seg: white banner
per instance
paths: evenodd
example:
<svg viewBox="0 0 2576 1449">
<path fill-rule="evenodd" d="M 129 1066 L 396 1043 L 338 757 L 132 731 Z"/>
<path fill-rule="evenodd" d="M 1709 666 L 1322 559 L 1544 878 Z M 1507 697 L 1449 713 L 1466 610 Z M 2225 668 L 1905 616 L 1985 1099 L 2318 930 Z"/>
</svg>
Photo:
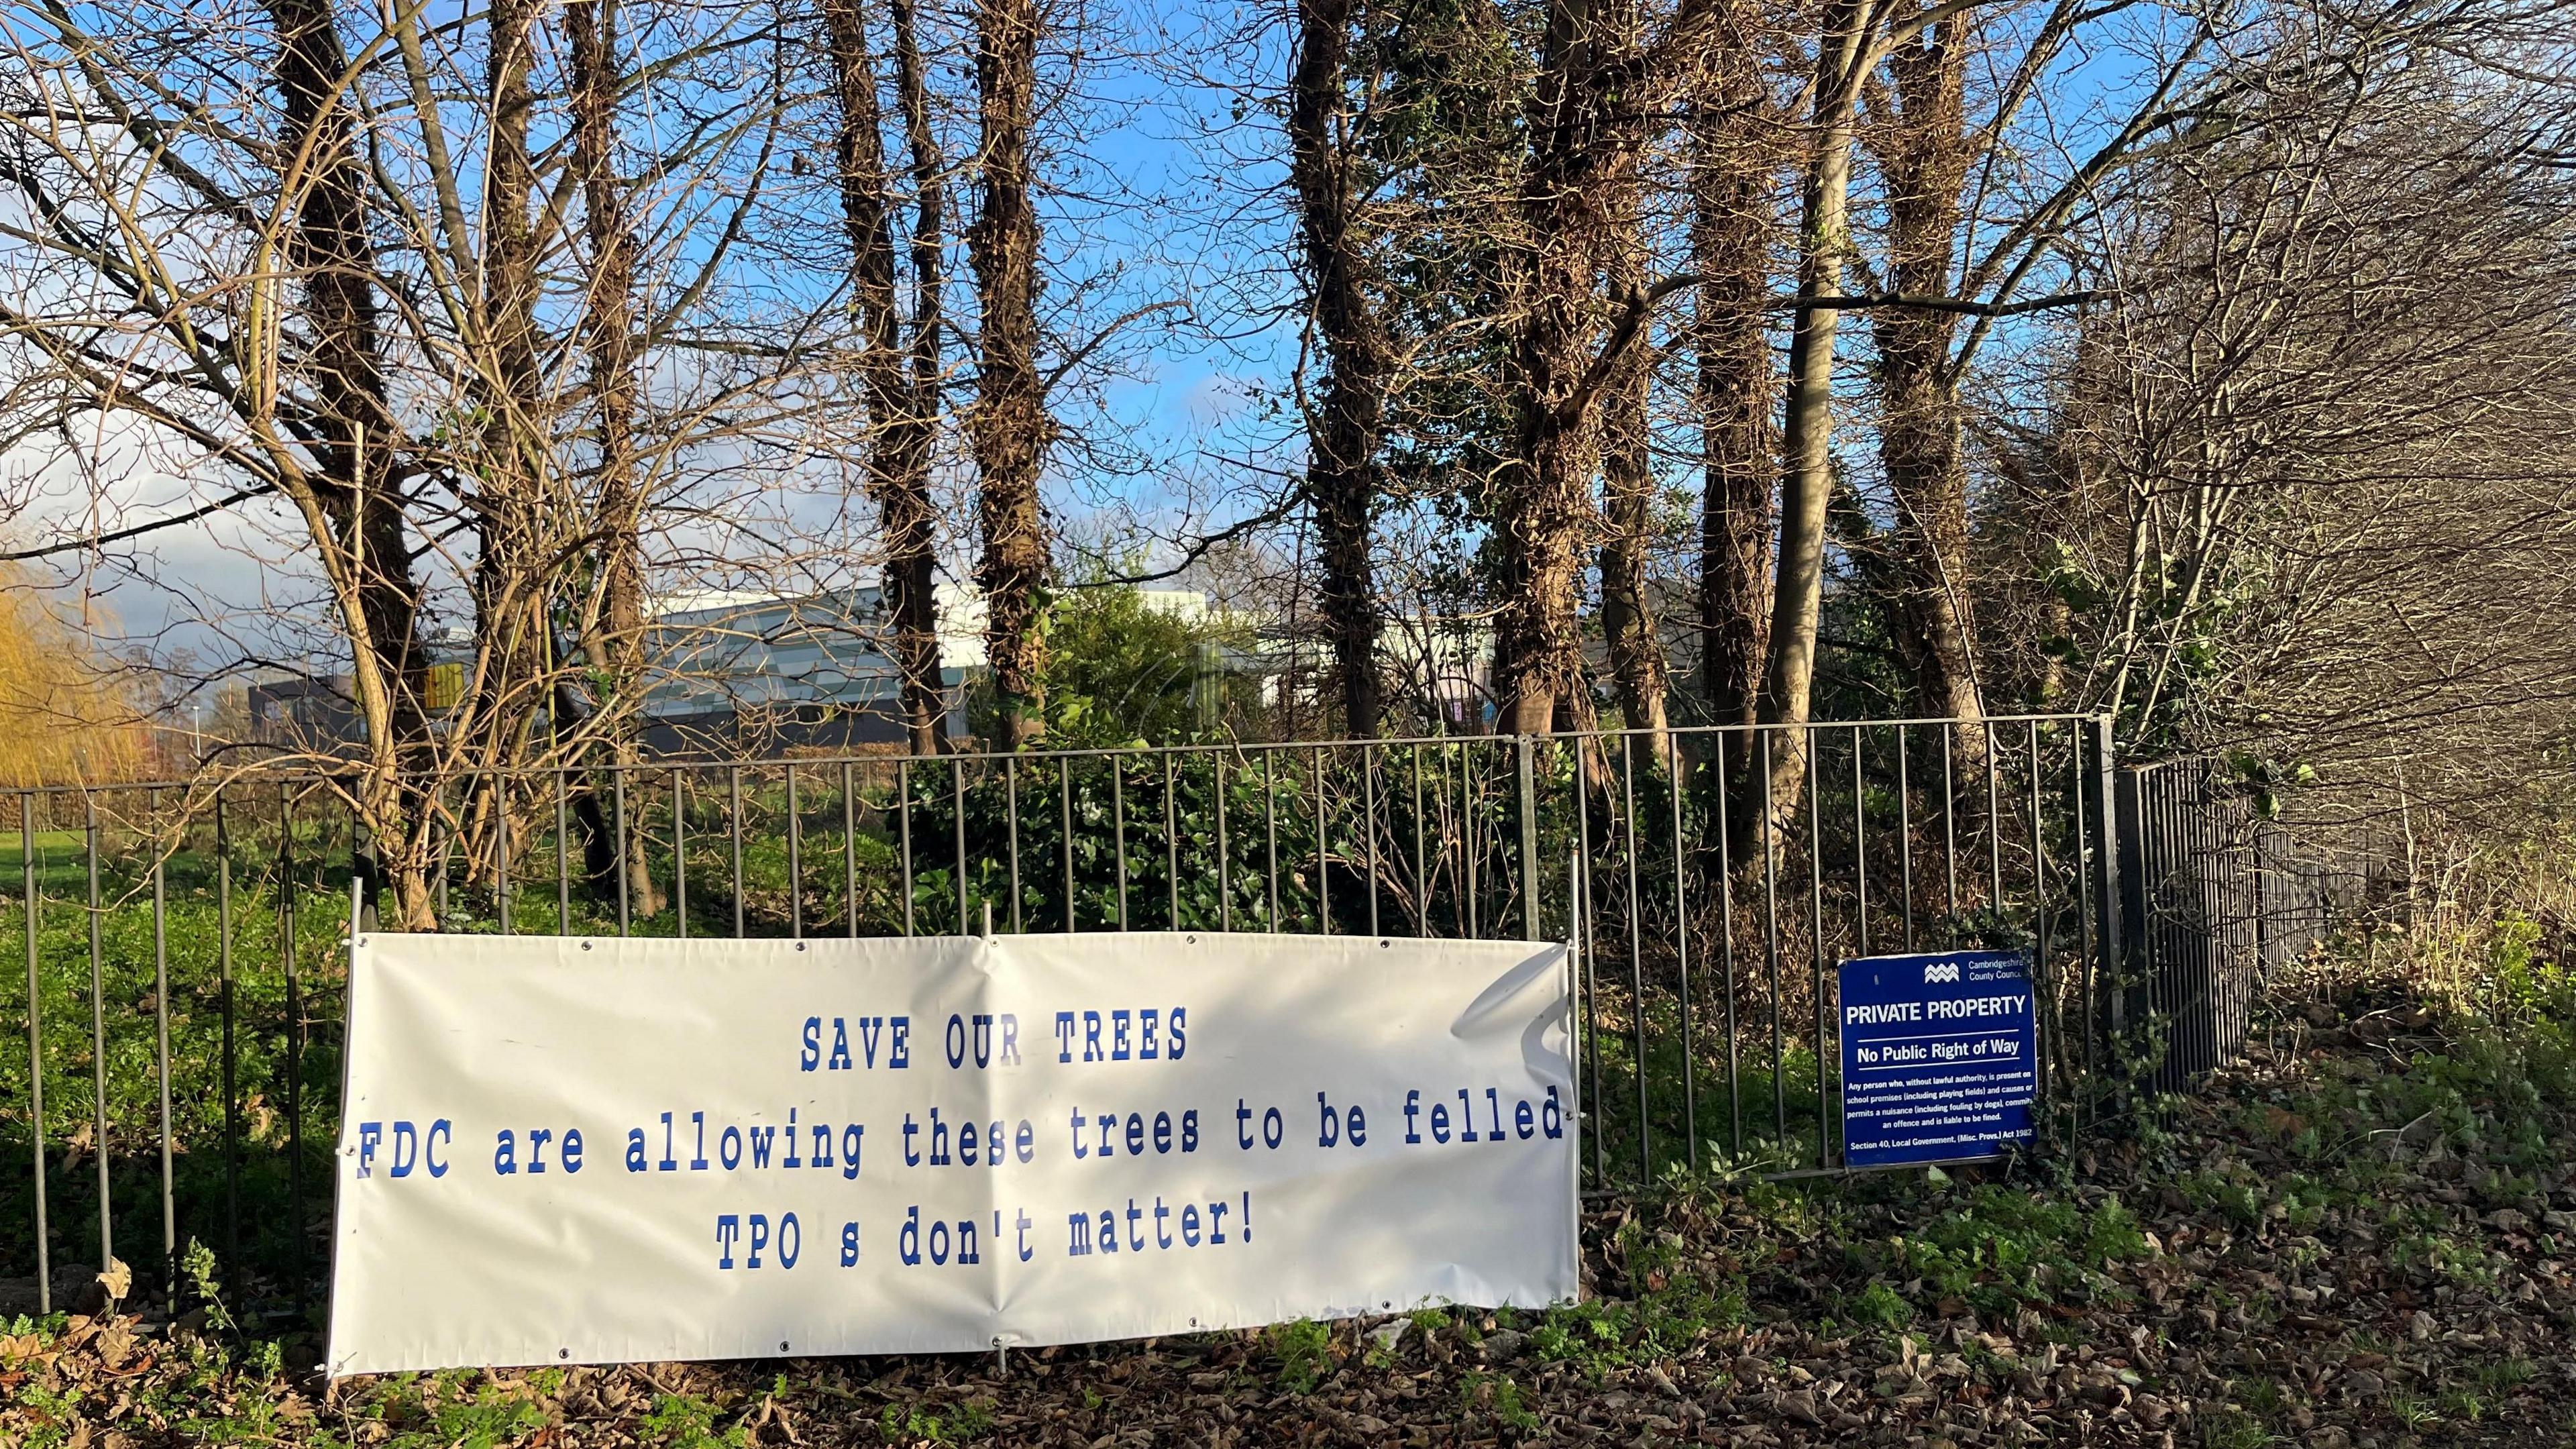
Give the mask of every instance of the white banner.
<svg viewBox="0 0 2576 1449">
<path fill-rule="evenodd" d="M 328 1362 L 332 1374 L 474 1366 L 956 1350 L 1116 1339 L 1405 1309 L 1427 1302 L 1539 1307 L 1577 1294 L 1576 1128 L 1565 948 L 1531 943 L 1161 934 L 787 941 L 641 940 L 367 934 L 353 948 Z"/>
</svg>

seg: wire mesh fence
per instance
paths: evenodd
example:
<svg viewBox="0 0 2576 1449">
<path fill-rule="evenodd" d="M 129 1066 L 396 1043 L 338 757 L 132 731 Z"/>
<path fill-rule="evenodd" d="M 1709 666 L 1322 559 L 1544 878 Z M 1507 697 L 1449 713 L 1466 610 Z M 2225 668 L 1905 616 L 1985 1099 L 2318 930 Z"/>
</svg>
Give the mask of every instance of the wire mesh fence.
<svg viewBox="0 0 2576 1449">
<path fill-rule="evenodd" d="M 1572 939 L 1579 949 L 1580 1098 L 1590 1186 L 1601 1189 L 1714 1166 L 1774 1173 L 1841 1171 L 1833 964 L 1873 953 L 2000 947 L 2027 957 L 2039 1006 L 2041 1114 L 2050 1134 L 2072 1134 L 2108 1084 L 2129 999 L 2121 919 L 2141 898 L 2122 882 L 2108 722 L 2088 716 L 2035 716 L 1538 736 L 1200 745 L 1150 749 L 693 762 L 459 777 L 431 797 L 438 846 L 429 888 L 440 931 L 730 937 L 1138 930 Z M 343 779 L 309 772 L 190 784 L 18 792 L 0 811 L 0 858 L 15 846 L 17 893 L 0 926 L 24 941 L 26 1030 L 0 1049 L 0 1152 L 25 1166 L 0 1187 L 0 1271 L 46 1303 L 111 1259 L 133 1263 L 141 1290 L 177 1296 L 176 1254 L 194 1240 L 216 1251 L 232 1281 L 284 1303 L 308 1302 L 326 1264 L 352 884 L 375 871 Z"/>
</svg>

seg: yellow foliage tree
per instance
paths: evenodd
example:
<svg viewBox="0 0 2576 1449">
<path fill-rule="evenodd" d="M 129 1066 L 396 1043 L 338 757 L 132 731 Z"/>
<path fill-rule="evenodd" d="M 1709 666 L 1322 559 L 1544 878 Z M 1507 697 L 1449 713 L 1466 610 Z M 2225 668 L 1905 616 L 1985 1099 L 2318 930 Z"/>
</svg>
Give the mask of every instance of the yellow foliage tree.
<svg viewBox="0 0 2576 1449">
<path fill-rule="evenodd" d="M 0 787 L 115 783 L 143 778 L 159 763 L 153 733 L 129 677 L 99 655 L 20 569 L 0 569 Z"/>
</svg>

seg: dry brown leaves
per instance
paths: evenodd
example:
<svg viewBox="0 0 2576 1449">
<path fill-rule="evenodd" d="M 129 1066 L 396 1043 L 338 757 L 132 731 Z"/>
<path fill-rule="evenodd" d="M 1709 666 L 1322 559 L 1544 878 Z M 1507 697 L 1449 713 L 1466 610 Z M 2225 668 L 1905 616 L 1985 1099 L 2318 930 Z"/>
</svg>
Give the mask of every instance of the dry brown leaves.
<svg viewBox="0 0 2576 1449">
<path fill-rule="evenodd" d="M 2416 1053 L 2441 1046 L 2430 1016 L 2401 1003 L 2292 1011 L 2247 1068 L 2193 1102 L 2151 1144 L 2104 1137 L 2057 1183 L 2012 1188 L 2096 1208 L 2116 1191 L 2136 1213 L 2147 1251 L 2110 1264 L 2097 1285 L 2043 1272 L 2065 1290 L 2003 1310 L 1920 1283 L 1875 1279 L 1854 1247 L 1912 1234 L 1972 1199 L 1972 1181 L 1937 1191 L 1913 1179 L 1817 1190 L 1787 1214 L 1730 1193 L 1607 1205 L 1587 1222 L 1588 1276 L 1622 1331 L 1573 1341 L 1528 1317 L 1464 1316 L 1430 1329 L 1389 1319 L 1333 1325 L 1304 1392 L 1286 1387 L 1275 1340 L 1253 1333 L 1015 1353 L 1004 1372 L 984 1357 L 818 1360 L 445 1376 L 411 1383 L 267 1384 L 205 1370 L 206 1347 L 186 1330 L 131 1317 L 74 1318 L 60 1334 L 0 1336 L 0 1443 L 52 1449 L 143 1449 L 219 1438 L 209 1423 L 258 1424 L 246 1442 L 435 1449 L 469 1443 L 710 1449 L 717 1445 L 1031 1444 L 1103 1449 L 1151 1445 L 1801 1444 L 2231 1446 L 2563 1443 L 2572 1435 L 2567 1327 L 2576 1321 L 2576 1196 L 2565 1180 L 2567 1121 L 2555 1117 L 2546 1168 L 2517 1177 L 2416 1122 L 2378 1123 L 2352 1102 L 2397 1091 Z M 1689 1277 L 1742 1288 L 1742 1321 L 1696 1325 L 1682 1341 L 1625 1337 Z M 1858 1325 L 1854 1306 L 1874 1283 L 1913 1304 L 1909 1322 Z M 2345 1181 L 2311 1203 L 2283 1183 Z"/>
</svg>

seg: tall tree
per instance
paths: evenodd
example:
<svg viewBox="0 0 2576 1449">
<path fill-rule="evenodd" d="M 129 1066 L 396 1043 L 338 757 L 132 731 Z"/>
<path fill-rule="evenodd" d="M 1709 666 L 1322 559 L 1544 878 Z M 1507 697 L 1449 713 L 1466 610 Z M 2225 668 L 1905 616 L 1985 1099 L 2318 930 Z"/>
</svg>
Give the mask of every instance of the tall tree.
<svg viewBox="0 0 2576 1449">
<path fill-rule="evenodd" d="M 865 465 L 868 491 L 879 506 L 884 555 L 881 594 L 892 632 L 890 655 L 897 666 L 907 735 L 915 755 L 934 754 L 942 747 L 944 713 L 935 588 L 937 514 L 929 480 L 939 416 L 943 330 L 945 167 L 932 130 L 912 2 L 895 0 L 891 8 L 897 95 L 909 150 L 915 214 L 910 241 L 914 303 L 908 341 L 898 293 L 894 216 L 897 204 L 883 150 L 876 64 L 869 51 L 864 10 L 857 0 L 824 0 L 839 113 L 836 147 L 841 205 L 850 240 L 852 289 L 861 332 L 861 376 L 871 431 Z"/>
<path fill-rule="evenodd" d="M 1050 553 L 1038 485 L 1054 430 L 1038 365 L 1038 233 L 1033 166 L 1037 50 L 1043 27 L 1038 0 L 978 0 L 974 9 L 979 130 L 979 213 L 967 236 L 980 307 L 977 395 L 966 429 L 979 472 L 978 518 L 982 548 L 977 573 L 987 611 L 987 659 L 1001 714 L 1002 742 L 1010 749 L 1026 748 L 1044 737 L 1044 642 L 1040 617 Z"/>
<path fill-rule="evenodd" d="M 2082 294 L 2010 301 L 2071 210 L 2098 195 L 2101 179 L 2171 121 L 2167 99 L 2207 40 L 2203 30 L 2164 64 L 2158 83 L 2135 100 L 2125 121 L 2067 181 L 2015 219 L 1969 215 L 1971 201 L 1992 196 L 1997 143 L 2092 12 L 2076 0 L 2060 0 L 2031 35 L 1995 92 L 1991 111 L 1980 123 L 1968 115 L 1967 76 L 1993 55 L 1975 11 L 1918 3 L 1885 47 L 1884 83 L 1875 87 L 1864 142 L 1878 161 L 1885 221 L 1883 273 L 1890 294 L 1873 302 L 1880 459 L 1891 497 L 1886 597 L 1891 631 L 1923 712 L 1958 722 L 1953 741 L 1970 772 L 1984 768 L 1986 691 L 1979 664 L 1962 383 L 1996 316 L 2082 301 Z M 1999 223 L 1983 256 L 1962 251 L 1979 222 Z"/>
<path fill-rule="evenodd" d="M 531 82 L 538 8 L 529 0 L 495 0 L 487 15 L 488 160 L 483 201 L 485 235 L 475 317 L 474 400 L 481 414 L 481 447 L 467 462 L 478 545 L 473 577 L 477 655 L 464 714 L 470 747 L 485 767 L 513 762 L 546 680 L 549 631 L 546 592 L 551 437 L 538 315 L 543 286 L 543 243 L 534 209 L 540 180 L 530 130 L 537 100 Z M 493 857 L 479 848 L 471 858 L 479 871 Z"/>
<path fill-rule="evenodd" d="M 1668 664 L 1650 589 L 1654 544 L 1660 530 L 1659 488 L 1653 466 L 1649 408 L 1654 369 L 1652 349 L 1641 340 L 1626 347 L 1614 361 L 1605 388 L 1602 475 L 1603 544 L 1599 556 L 1601 628 L 1624 727 L 1645 730 L 1651 757 L 1669 761 Z M 1641 291 L 1650 257 L 1637 164 L 1632 158 L 1615 177 L 1604 273 L 1611 295 L 1625 298 Z"/>
<path fill-rule="evenodd" d="M 1628 347 L 1635 345 L 1666 282 L 1605 300 L 1598 280 L 1608 253 L 1616 178 L 1635 161 L 1657 109 L 1694 66 L 1715 25 L 1714 0 L 1682 0 L 1652 45 L 1640 43 L 1626 7 L 1587 0 L 1550 0 L 1524 123 L 1527 145 L 1513 220 L 1519 242 L 1505 301 L 1518 418 L 1516 444 L 1495 508 L 1502 593 L 1496 624 L 1496 685 L 1501 729 L 1525 733 L 1590 722 L 1579 614 L 1583 552 L 1597 527 L 1589 489 L 1602 457 L 1602 394 Z"/>
<path fill-rule="evenodd" d="M 1780 229 L 1776 212 L 1777 128 L 1758 57 L 1747 47 L 1731 47 L 1712 60 L 1706 86 L 1691 110 L 1691 269 L 1700 276 L 1689 338 L 1694 353 L 1703 486 L 1700 549 L 1700 684 L 1710 720 L 1722 724 L 1754 724 L 1764 664 L 1771 602 L 1773 500 L 1777 479 L 1773 409 L 1776 385 L 1767 314 L 1772 250 Z M 1758 29 L 1759 0 L 1736 0 L 1729 11 L 1729 32 L 1746 36 Z"/>
<path fill-rule="evenodd" d="M 353 109 L 345 87 L 349 65 L 331 6 L 322 0 L 272 0 L 268 13 L 277 31 L 276 82 L 292 154 L 302 162 L 282 178 L 280 202 L 293 219 L 285 231 L 286 259 L 304 294 L 314 403 L 309 470 L 281 455 L 280 487 L 306 517 L 353 649 L 351 680 L 371 762 L 359 805 L 381 852 L 419 826 L 418 814 L 400 782 L 426 738 L 417 619 L 420 593 L 394 467 L 402 436 L 387 400 L 377 264 L 367 230 L 365 157 L 353 133 Z M 410 928 L 429 924 L 429 902 L 420 871 L 394 867 L 399 918 Z"/>
<path fill-rule="evenodd" d="M 1368 258 L 1369 231 L 1361 215 L 1363 181 L 1348 103 L 1355 0 L 1298 0 L 1295 66 L 1290 85 L 1288 124 L 1301 253 L 1308 292 L 1307 322 L 1324 358 L 1323 376 L 1307 409 L 1308 460 L 1302 486 L 1320 543 L 1321 589 L 1346 731 L 1357 738 L 1376 735 L 1383 712 L 1377 654 L 1380 623 L 1371 556 L 1372 515 L 1380 492 L 1378 444 L 1394 360 L 1377 293 L 1382 284 Z"/>
<path fill-rule="evenodd" d="M 1825 0 L 1810 89 L 1811 110 L 1801 209 L 1797 279 L 1784 419 L 1784 457 L 1772 617 L 1758 718 L 1763 723 L 1799 725 L 1810 718 L 1824 568 L 1825 538 L 1833 485 L 1832 392 L 1844 269 L 1848 255 L 1855 98 L 1867 65 L 1879 0 Z M 1769 832 L 1792 812 L 1809 763 L 1806 733 L 1789 729 L 1773 741 L 1770 788 L 1774 817 L 1747 821 Z"/>
<path fill-rule="evenodd" d="M 1951 310 L 1896 306 L 1872 314 L 1881 409 L 1878 436 L 1880 458 L 1893 503 L 1894 598 L 1890 601 L 1898 647 L 1913 677 L 1921 713 L 1960 722 L 1955 735 L 1982 768 L 1984 711 L 1976 667 L 1968 551 L 1967 476 L 1962 451 L 1959 395 L 1949 363 L 1961 315 Z M 1890 50 L 1887 66 L 1892 112 L 1867 133 L 1878 158 L 1886 220 L 1886 273 L 1896 295 L 1944 299 L 1952 287 L 1962 194 L 1979 145 L 1965 117 L 1965 79 L 1975 44 L 1975 14 L 1971 11 L 1948 16 Z"/>
<path fill-rule="evenodd" d="M 597 731 L 614 770 L 637 766 L 645 665 L 645 612 L 641 525 L 644 500 L 636 444 L 640 383 L 635 355 L 639 328 L 637 249 L 629 201 L 616 169 L 617 99 L 625 77 L 619 65 L 615 0 L 568 0 L 564 12 L 570 83 L 571 163 L 581 183 L 584 231 L 591 263 L 580 306 L 580 333 L 588 358 L 588 391 L 598 440 L 591 504 L 595 577 L 592 597 L 578 611 L 574 631 L 594 684 Z M 586 864 L 593 881 L 614 885 L 619 860 L 625 861 L 625 896 L 633 909 L 650 917 L 662 908 L 636 820 L 620 850 L 594 787 L 580 801 L 588 843 Z M 555 701 L 559 731 L 583 713 L 569 673 L 556 670 Z"/>
</svg>

